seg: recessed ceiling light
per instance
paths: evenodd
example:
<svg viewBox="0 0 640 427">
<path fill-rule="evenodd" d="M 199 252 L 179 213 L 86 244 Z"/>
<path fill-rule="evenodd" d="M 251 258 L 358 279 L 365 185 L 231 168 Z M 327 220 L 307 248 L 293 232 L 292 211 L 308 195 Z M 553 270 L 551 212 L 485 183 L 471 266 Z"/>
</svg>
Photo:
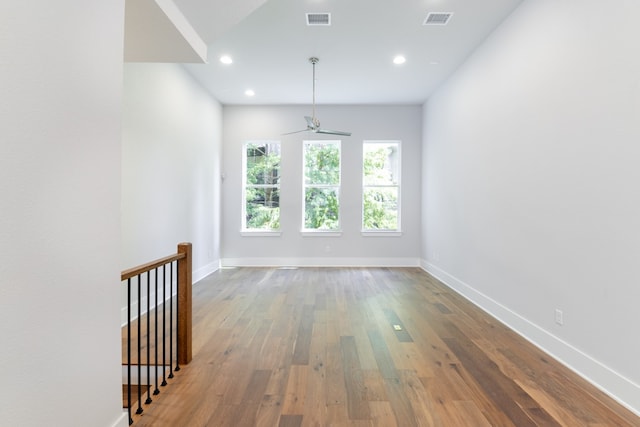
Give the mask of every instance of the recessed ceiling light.
<svg viewBox="0 0 640 427">
<path fill-rule="evenodd" d="M 253 97 L 255 94 L 254 90 L 248 89 L 245 91 L 245 95 L 249 97 Z"/>
<path fill-rule="evenodd" d="M 394 64 L 399 65 L 403 64 L 406 62 L 406 58 L 404 56 L 400 55 L 394 57 L 393 62 Z"/>
<path fill-rule="evenodd" d="M 232 63 L 233 61 L 231 57 L 227 55 L 224 55 L 220 57 L 220 62 L 227 65 Z"/>
</svg>

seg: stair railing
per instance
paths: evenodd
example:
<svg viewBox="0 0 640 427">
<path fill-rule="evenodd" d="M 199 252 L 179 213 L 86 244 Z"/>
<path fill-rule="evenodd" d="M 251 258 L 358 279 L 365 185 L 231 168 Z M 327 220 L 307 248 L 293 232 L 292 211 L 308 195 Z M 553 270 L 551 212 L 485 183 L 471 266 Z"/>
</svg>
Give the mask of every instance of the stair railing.
<svg viewBox="0 0 640 427">
<path fill-rule="evenodd" d="M 161 374 L 162 378 L 161 386 L 167 386 L 167 378 L 173 378 L 173 373 L 180 370 L 180 365 L 187 365 L 192 358 L 192 243 L 179 243 L 176 253 L 122 272 L 121 279 L 126 286 L 127 299 L 126 332 L 126 338 L 123 342 L 126 352 L 127 383 L 126 392 L 129 423 L 133 424 L 132 411 L 132 394 L 133 390 L 132 369 L 135 364 L 137 371 L 137 414 L 143 413 L 142 396 L 146 394 L 145 404 L 151 404 L 152 370 L 155 381 L 154 395 L 160 394 L 158 385 Z M 144 349 L 146 345 L 146 363 L 143 363 Z M 134 361 L 132 351 L 135 347 L 136 361 Z M 142 384 L 146 373 L 146 384 Z"/>
</svg>

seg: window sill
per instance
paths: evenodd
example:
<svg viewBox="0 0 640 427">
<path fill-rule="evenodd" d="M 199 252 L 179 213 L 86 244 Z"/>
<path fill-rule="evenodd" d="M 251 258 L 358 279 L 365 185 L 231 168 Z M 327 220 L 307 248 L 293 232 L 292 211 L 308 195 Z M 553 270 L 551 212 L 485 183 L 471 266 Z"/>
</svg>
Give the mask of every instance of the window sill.
<svg viewBox="0 0 640 427">
<path fill-rule="evenodd" d="M 341 237 L 342 235 L 342 230 L 303 230 L 300 232 L 303 237 Z"/>
<path fill-rule="evenodd" d="M 398 237 L 402 236 L 402 232 L 400 231 L 387 231 L 383 230 L 379 231 L 368 230 L 364 231 L 365 230 L 361 231 L 361 235 L 364 237 Z"/>
<path fill-rule="evenodd" d="M 244 230 L 240 232 L 241 236 L 246 237 L 278 237 L 283 233 L 280 231 L 257 230 L 255 230 L 257 231 Z"/>
</svg>

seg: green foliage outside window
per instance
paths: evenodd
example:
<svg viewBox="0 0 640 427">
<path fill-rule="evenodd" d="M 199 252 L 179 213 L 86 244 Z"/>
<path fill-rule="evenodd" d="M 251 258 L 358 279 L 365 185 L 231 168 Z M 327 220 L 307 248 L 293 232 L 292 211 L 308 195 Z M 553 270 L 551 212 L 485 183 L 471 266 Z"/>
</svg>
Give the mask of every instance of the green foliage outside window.
<svg viewBox="0 0 640 427">
<path fill-rule="evenodd" d="M 368 189 L 364 190 L 363 201 L 363 229 L 368 230 L 396 230 L 398 222 L 397 189 L 381 189 Z"/>
<path fill-rule="evenodd" d="M 399 188 L 399 173 L 398 143 L 365 143 L 363 153 L 363 230 L 397 230 L 399 225 L 399 208 L 398 204 Z"/>
<path fill-rule="evenodd" d="M 307 142 L 305 146 L 304 158 L 305 188 L 304 223 L 304 229 L 325 230 L 339 230 L 339 197 L 340 175 L 340 147 L 338 142 L 311 143 Z"/>
<path fill-rule="evenodd" d="M 246 173 L 245 196 L 245 229 L 276 230 L 280 228 L 280 212 L 279 203 L 280 193 L 279 189 L 280 169 L 280 143 L 246 143 L 245 148 Z"/>
<path fill-rule="evenodd" d="M 308 188 L 305 193 L 305 229 L 334 230 L 339 229 L 339 219 L 338 215 L 339 207 L 337 192 L 333 189 L 319 188 Z"/>
<path fill-rule="evenodd" d="M 280 228 L 279 216 L 279 190 L 269 190 L 250 188 L 246 188 L 246 229 L 276 230 Z"/>
<path fill-rule="evenodd" d="M 363 230 L 399 230 L 399 183 L 400 163 L 398 142 L 369 142 L 364 144 L 363 157 L 363 213 L 362 224 Z M 340 154 L 340 141 L 323 141 L 321 142 L 305 142 L 304 149 L 304 230 L 339 230 Z M 245 157 L 244 228 L 248 230 L 278 230 L 280 226 L 280 144 L 276 142 L 258 142 L 245 144 Z"/>
</svg>

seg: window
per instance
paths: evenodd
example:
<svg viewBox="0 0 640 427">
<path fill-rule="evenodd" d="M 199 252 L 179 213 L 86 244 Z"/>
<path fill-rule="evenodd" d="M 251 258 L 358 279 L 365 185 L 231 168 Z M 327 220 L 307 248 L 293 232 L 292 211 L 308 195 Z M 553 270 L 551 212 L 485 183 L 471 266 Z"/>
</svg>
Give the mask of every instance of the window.
<svg viewBox="0 0 640 427">
<path fill-rule="evenodd" d="M 362 227 L 363 231 L 400 231 L 400 177 L 401 165 L 399 141 L 364 141 L 363 146 L 363 208 Z"/>
<path fill-rule="evenodd" d="M 341 148 L 340 141 L 326 141 L 305 141 L 303 154 L 304 168 L 304 206 L 303 231 L 339 231 L 339 208 L 340 178 L 341 174 L 340 165 Z"/>
<path fill-rule="evenodd" d="M 256 141 L 254 142 L 246 142 L 243 146 L 244 187 L 243 198 L 243 230 L 252 231 L 277 231 L 280 227 L 280 210 L 279 206 L 280 188 L 280 141 Z"/>
</svg>

